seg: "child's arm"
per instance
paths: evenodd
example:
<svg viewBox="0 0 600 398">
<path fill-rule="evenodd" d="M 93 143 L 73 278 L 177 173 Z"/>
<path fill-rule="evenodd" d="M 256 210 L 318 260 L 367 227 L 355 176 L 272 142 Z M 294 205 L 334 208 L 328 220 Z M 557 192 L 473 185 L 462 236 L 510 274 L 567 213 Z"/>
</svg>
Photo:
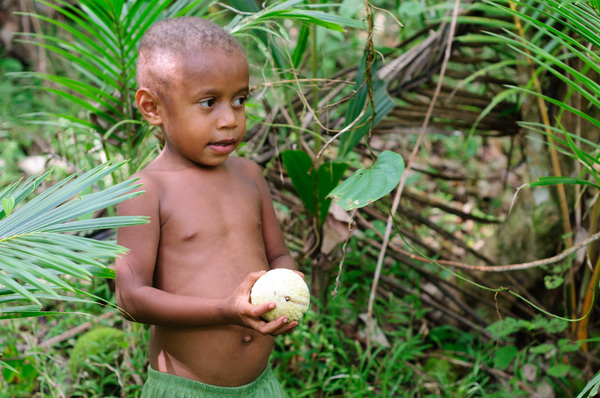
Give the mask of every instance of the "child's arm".
<svg viewBox="0 0 600 398">
<path fill-rule="evenodd" d="M 286 244 L 278 221 L 275 212 L 271 195 L 267 184 L 262 174 L 261 168 L 255 163 L 248 161 L 249 165 L 245 168 L 249 171 L 259 190 L 261 195 L 262 205 L 261 223 L 262 225 L 263 239 L 268 262 L 271 269 L 278 268 L 285 268 L 297 270 L 296 264 L 290 254 Z"/>
<path fill-rule="evenodd" d="M 118 215 L 140 215 L 150 217 L 150 223 L 142 225 L 120 228 L 118 232 L 118 244 L 131 250 L 116 261 L 116 292 L 118 305 L 125 311 L 128 318 L 142 323 L 178 327 L 196 327 L 200 326 L 234 324 L 252 328 L 262 333 L 275 335 L 285 333 L 292 329 L 296 324 L 285 324 L 283 317 L 268 323 L 261 320 L 260 316 L 274 308 L 274 303 L 267 303 L 254 307 L 249 301 L 249 293 L 254 283 L 263 272 L 250 273 L 235 291 L 227 299 L 211 299 L 173 294 L 153 287 L 153 279 L 160 233 L 159 200 L 158 188 L 151 179 L 142 177 L 143 189 L 146 193 L 121 203 L 118 208 Z"/>
</svg>

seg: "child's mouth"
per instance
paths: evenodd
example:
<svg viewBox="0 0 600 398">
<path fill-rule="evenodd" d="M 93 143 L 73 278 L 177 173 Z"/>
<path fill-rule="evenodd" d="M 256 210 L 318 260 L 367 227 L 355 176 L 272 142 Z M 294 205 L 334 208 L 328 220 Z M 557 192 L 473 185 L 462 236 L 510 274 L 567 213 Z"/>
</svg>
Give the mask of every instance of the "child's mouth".
<svg viewBox="0 0 600 398">
<path fill-rule="evenodd" d="M 224 154 L 230 153 L 234 148 L 236 142 L 235 138 L 230 140 L 224 140 L 216 142 L 210 143 L 208 145 L 212 150 L 219 153 Z"/>
</svg>

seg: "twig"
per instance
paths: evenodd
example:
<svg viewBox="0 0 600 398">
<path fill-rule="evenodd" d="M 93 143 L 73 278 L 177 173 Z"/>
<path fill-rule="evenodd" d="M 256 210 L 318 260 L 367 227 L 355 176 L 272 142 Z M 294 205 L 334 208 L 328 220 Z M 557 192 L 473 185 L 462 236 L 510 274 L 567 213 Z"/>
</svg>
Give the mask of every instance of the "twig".
<svg viewBox="0 0 600 398">
<path fill-rule="evenodd" d="M 354 85 L 356 82 L 343 79 L 337 79 L 315 78 L 298 78 L 296 79 L 280 80 L 272 82 L 265 82 L 256 85 L 252 87 L 250 91 L 253 91 L 263 87 L 280 85 L 292 83 L 302 82 L 306 82 L 308 83 L 313 82 L 318 83 L 322 82 L 329 83 L 342 83 L 350 85 Z"/>
<path fill-rule="evenodd" d="M 371 343 L 371 338 L 370 331 L 371 331 L 373 307 L 375 299 L 376 291 L 381 272 L 384 257 L 390 238 L 393 225 L 393 218 L 398 208 L 401 195 L 411 166 L 415 159 L 418 152 L 435 104 L 440 92 L 445 71 L 450 57 L 459 8 L 460 0 L 455 0 L 454 8 L 443 62 L 440 72 L 437 85 L 425 117 L 420 134 L 407 164 L 407 166 L 403 173 L 393 202 L 391 211 L 387 222 L 383 245 L 379 255 L 371 290 L 369 299 L 367 317 L 367 351 L 370 351 Z"/>
<path fill-rule="evenodd" d="M 413 259 L 421 261 L 434 262 L 440 264 L 473 271 L 488 272 L 501 272 L 523 270 L 556 263 L 563 260 L 580 249 L 600 239 L 600 231 L 581 242 L 573 246 L 559 254 L 549 258 L 526 263 L 506 265 L 497 265 L 493 266 L 487 265 L 482 266 L 472 265 L 456 262 L 444 260 L 436 260 L 434 261 L 421 256 L 410 253 L 399 248 L 395 248 L 399 251 Z"/>
<path fill-rule="evenodd" d="M 77 335 L 85 331 L 90 328 L 96 324 L 100 321 L 115 316 L 115 312 L 108 312 L 95 318 L 91 321 L 86 322 L 71 329 L 70 329 L 59 335 L 44 341 L 38 345 L 41 348 L 47 348 Z"/>
<path fill-rule="evenodd" d="M 340 284 L 342 271 L 343 271 L 343 264 L 345 260 L 347 252 L 347 245 L 349 242 L 352 235 L 352 227 L 354 216 L 356 212 L 356 209 L 354 209 L 351 214 L 348 223 L 348 235 L 342 247 L 342 257 L 339 264 L 338 269 L 338 273 L 336 277 L 335 283 L 335 287 L 333 293 L 333 297 L 337 296 L 338 290 Z"/>
<path fill-rule="evenodd" d="M 467 326 L 482 335 L 490 339 L 493 339 L 493 335 L 484 328 L 449 308 L 446 307 L 440 303 L 431 295 L 427 293 L 420 295 L 415 291 L 403 286 L 390 278 L 384 276 L 380 279 L 392 289 L 396 291 L 402 292 L 407 295 L 418 295 L 421 301 L 431 307 L 436 309 L 448 317 L 454 319 L 454 320 Z"/>
<path fill-rule="evenodd" d="M 469 368 L 473 368 L 478 365 L 484 371 L 488 372 L 496 377 L 501 383 L 505 384 L 505 380 L 511 380 L 514 378 L 511 375 L 503 371 L 488 366 L 484 363 L 475 360 L 476 366 L 474 363 L 454 358 L 434 352 L 435 353 L 428 354 L 429 357 L 436 357 L 443 360 L 451 363 L 456 366 L 459 366 Z M 522 382 L 517 380 L 519 387 L 526 391 L 534 396 L 535 392 L 528 386 Z"/>
</svg>

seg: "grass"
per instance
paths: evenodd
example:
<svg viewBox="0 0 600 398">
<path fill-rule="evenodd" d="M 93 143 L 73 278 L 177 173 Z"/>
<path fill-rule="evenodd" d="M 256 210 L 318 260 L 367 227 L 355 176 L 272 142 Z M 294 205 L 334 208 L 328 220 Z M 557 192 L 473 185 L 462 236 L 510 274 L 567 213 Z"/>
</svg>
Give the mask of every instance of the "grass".
<svg viewBox="0 0 600 398">
<path fill-rule="evenodd" d="M 564 358 L 572 347 L 565 343 L 549 343 L 535 340 L 544 328 L 559 333 L 565 326 L 540 318 L 532 324 L 506 318 L 496 341 L 487 342 L 452 325 L 435 326 L 425 317 L 428 313 L 418 295 L 399 297 L 390 293 L 377 299 L 375 311 L 378 325 L 386 339 L 380 337 L 372 352 L 366 352 L 364 341 L 365 325 L 360 315 L 366 311 L 367 288 L 359 265 L 364 263 L 363 258 L 350 255 L 338 295 L 330 299 L 326 307 L 309 311 L 293 333 L 276 339 L 276 346 L 271 359 L 275 374 L 290 397 L 476 397 L 527 396 L 541 386 L 552 383 L 559 390 L 573 382 L 580 376 L 574 367 L 555 369 L 556 378 L 543 371 L 559 364 L 555 358 Z M 77 313 L 54 317 L 6 322 L 0 326 L 0 345 L 3 349 L 3 359 L 18 370 L 18 375 L 3 369 L 2 397 L 133 397 L 139 394 L 148 364 L 146 350 L 148 327 L 124 321 L 113 311 L 97 305 L 61 304 L 56 308 Z M 75 348 L 94 331 L 110 327 L 112 339 L 100 334 L 101 347 L 87 343 L 87 349 Z M 101 281 L 85 288 L 102 297 L 111 297 L 110 285 Z M 79 351 L 81 366 L 74 372 L 70 371 L 70 365 Z M 71 335 L 87 321 L 90 328 Z M 517 343 L 525 337 L 530 342 L 523 348 Z M 392 268 L 401 268 L 401 264 L 393 263 Z M 551 353 L 562 354 L 551 358 Z M 498 330 L 495 324 L 489 330 Z M 82 311 L 93 316 L 83 316 Z"/>
<path fill-rule="evenodd" d="M 37 396 L 56 397 L 88 396 L 93 397 L 118 396 L 132 397 L 138 394 L 148 363 L 145 349 L 148 337 L 148 328 L 142 325 L 125 322 L 115 313 L 106 311 L 100 306 L 79 307 L 59 304 L 61 310 L 91 313 L 95 318 L 74 314 L 44 319 L 6 321 L 0 328 L 2 337 L 0 344 L 4 349 L 3 359 L 18 371 L 18 376 L 5 369 L 3 373 L 3 396 L 20 397 Z M 356 302 L 355 287 L 341 290 L 336 298 L 331 300 L 326 311 L 318 315 L 312 310 L 307 313 L 301 324 L 292 334 L 277 338 L 272 360 L 275 373 L 290 396 L 298 397 L 329 396 L 397 396 L 400 386 L 406 391 L 406 384 L 414 380 L 416 370 L 410 364 L 422 356 L 428 345 L 419 337 L 413 335 L 412 324 L 415 312 L 411 305 L 398 305 L 397 299 L 381 304 L 378 309 L 387 313 L 389 347 L 378 347 L 371 355 L 363 350 L 364 324 L 359 318 L 360 304 Z M 90 336 L 89 330 L 102 330 L 98 327 L 121 331 L 123 344 L 109 345 L 107 341 L 114 341 L 117 335 L 99 336 L 103 343 L 102 348 L 88 345 L 88 351 L 78 348 L 78 343 Z M 75 355 L 83 355 L 75 359 L 82 362 L 75 373 L 68 371 Z M 88 331 L 69 335 L 87 320 L 91 323 Z M 92 289 L 100 296 L 106 291 L 106 286 L 100 284 Z M 45 343 L 58 339 L 52 346 Z"/>
</svg>

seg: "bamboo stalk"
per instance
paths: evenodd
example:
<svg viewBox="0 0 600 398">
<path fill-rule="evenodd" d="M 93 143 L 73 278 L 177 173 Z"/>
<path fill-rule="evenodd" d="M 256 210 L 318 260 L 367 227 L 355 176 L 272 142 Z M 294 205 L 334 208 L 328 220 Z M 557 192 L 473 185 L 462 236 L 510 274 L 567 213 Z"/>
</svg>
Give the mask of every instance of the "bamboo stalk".
<svg viewBox="0 0 600 398">
<path fill-rule="evenodd" d="M 595 298 L 596 285 L 597 287 L 600 273 L 600 259 L 598 259 L 594 268 L 593 275 L 590 279 L 586 295 L 585 296 L 581 314 L 587 314 L 593 305 Z M 588 315 L 580 321 L 576 323 L 576 339 L 582 341 L 581 349 L 586 352 L 588 351 L 588 342 L 586 341 L 589 337 L 589 326 L 590 316 Z"/>
<path fill-rule="evenodd" d="M 553 134 L 547 108 L 544 100 L 541 96 L 537 96 L 537 100 L 549 147 L 551 164 L 554 176 L 558 177 L 562 176 L 557 150 L 554 144 Z M 571 248 L 573 244 L 572 230 L 567 200 L 564 185 L 559 183 L 556 187 L 558 195 L 564 234 L 567 248 Z M 577 300 L 575 290 L 575 279 L 573 267 L 569 267 L 569 277 L 571 287 L 569 293 L 569 302 L 573 320 L 577 317 Z M 525 47 L 525 52 L 528 54 L 527 63 L 532 70 L 533 82 L 535 89 L 539 94 L 543 93 L 540 82 L 533 67 L 533 63 L 529 49 Z M 526 42 L 524 30 L 519 18 L 515 15 L 513 18 L 519 36 L 524 43 Z M 510 1 L 510 7 L 513 12 L 517 12 L 515 1 Z M 572 330 L 573 334 L 576 330 L 576 324 L 574 324 Z"/>
</svg>

